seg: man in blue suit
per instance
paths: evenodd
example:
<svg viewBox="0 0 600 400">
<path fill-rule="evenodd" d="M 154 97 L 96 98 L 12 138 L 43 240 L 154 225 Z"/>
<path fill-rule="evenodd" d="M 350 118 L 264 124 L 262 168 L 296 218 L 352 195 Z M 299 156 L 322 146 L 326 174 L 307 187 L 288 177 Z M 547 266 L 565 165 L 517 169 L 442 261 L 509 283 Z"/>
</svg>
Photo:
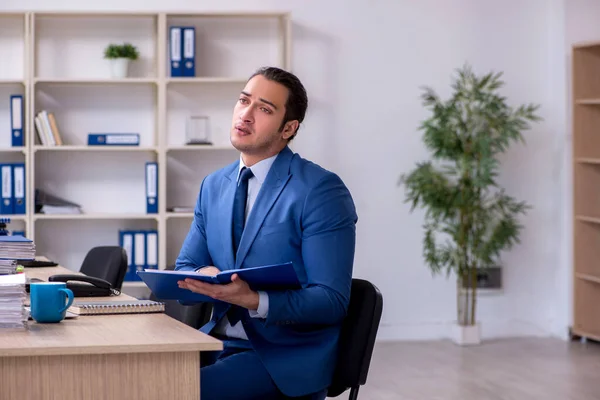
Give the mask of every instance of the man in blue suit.
<svg viewBox="0 0 600 400">
<path fill-rule="evenodd" d="M 339 333 L 349 303 L 355 247 L 356 210 L 349 191 L 338 176 L 299 156 L 288 147 L 304 118 L 308 103 L 305 89 L 296 76 L 281 69 L 270 67 L 258 70 L 247 82 L 234 107 L 230 141 L 241 152 L 240 160 L 205 177 L 201 185 L 190 230 L 184 242 L 176 263 L 176 270 L 190 270 L 212 275 L 224 270 L 292 262 L 302 285 L 301 289 L 254 291 L 235 274 L 228 285 L 215 285 L 188 279 L 179 283 L 180 287 L 217 299 L 211 320 L 200 330 L 223 340 L 224 350 L 203 361 L 201 371 L 201 398 L 225 400 L 301 398 L 306 399 L 324 399 L 335 368 Z"/>
</svg>

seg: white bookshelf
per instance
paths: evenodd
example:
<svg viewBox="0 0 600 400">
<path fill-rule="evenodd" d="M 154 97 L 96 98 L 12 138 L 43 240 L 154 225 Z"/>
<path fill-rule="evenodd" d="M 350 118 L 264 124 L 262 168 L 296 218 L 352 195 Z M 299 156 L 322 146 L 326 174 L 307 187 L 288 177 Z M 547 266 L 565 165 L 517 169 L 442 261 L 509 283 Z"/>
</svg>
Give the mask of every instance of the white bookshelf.
<svg viewBox="0 0 600 400">
<path fill-rule="evenodd" d="M 28 237 L 35 239 L 38 251 L 76 271 L 90 247 L 119 244 L 118 230 L 157 229 L 159 234 L 159 267 L 163 268 L 174 263 L 193 217 L 192 212 L 180 213 L 166 211 L 175 206 L 194 206 L 202 179 L 209 173 L 237 159 L 239 155 L 229 142 L 229 128 L 235 102 L 249 75 L 260 66 L 271 65 L 291 69 L 291 35 L 289 14 L 283 13 L 88 12 L 44 12 L 0 13 L 0 126 L 10 126 L 9 95 L 19 93 L 25 96 L 25 148 L 12 148 L 8 135 L 0 136 L 0 156 L 3 162 L 25 162 L 27 174 L 27 215 L 0 216 L 11 218 L 10 229 L 25 230 Z M 196 77 L 171 77 L 168 53 L 169 26 L 195 26 Z M 138 47 L 140 59 L 132 63 L 128 78 L 114 79 L 110 76 L 109 62 L 102 57 L 107 44 L 129 42 Z M 67 215 L 34 214 L 34 188 L 42 189 L 81 205 L 85 214 Z M 41 109 L 54 113 L 63 142 L 63 146 L 44 146 L 38 139 L 33 118 Z M 212 146 L 185 146 L 186 119 L 191 116 L 209 116 Z M 146 214 L 144 167 L 146 161 L 157 161 L 159 166 L 159 214 Z M 87 145 L 87 133 L 109 133 L 140 133 L 140 146 L 101 147 Z"/>
</svg>

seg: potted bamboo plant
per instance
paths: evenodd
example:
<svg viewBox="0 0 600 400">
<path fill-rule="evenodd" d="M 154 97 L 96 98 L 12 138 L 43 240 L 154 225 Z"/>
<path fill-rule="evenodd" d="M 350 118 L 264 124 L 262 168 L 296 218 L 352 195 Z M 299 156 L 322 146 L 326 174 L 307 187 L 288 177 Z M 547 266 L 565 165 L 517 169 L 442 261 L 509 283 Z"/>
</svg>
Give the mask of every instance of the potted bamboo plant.
<svg viewBox="0 0 600 400">
<path fill-rule="evenodd" d="M 432 160 L 419 162 L 413 170 L 401 176 L 400 183 L 406 190 L 406 202 L 411 203 L 411 213 L 417 208 L 425 209 L 423 253 L 426 264 L 434 275 L 445 272 L 447 277 L 453 273 L 457 279 L 457 318 L 453 331 L 453 340 L 459 344 L 480 344 L 480 325 L 476 317 L 477 291 L 477 274 L 483 268 L 500 265 L 500 253 L 518 243 L 522 227 L 518 219 L 530 206 L 509 196 L 497 181 L 500 164 L 498 155 L 506 151 L 512 142 L 523 141 L 522 131 L 530 128 L 530 123 L 541 119 L 535 114 L 539 106 L 530 104 L 512 108 L 498 90 L 504 85 L 501 72 L 478 76 L 466 64 L 454 79 L 450 98 L 444 101 L 430 88 L 426 87 L 422 96 L 423 104 L 432 114 L 420 124 L 425 146 L 431 153 Z"/>
<path fill-rule="evenodd" d="M 138 60 L 139 54 L 138 49 L 130 43 L 116 44 L 110 43 L 105 49 L 104 54 L 104 58 L 110 60 L 111 64 L 111 76 L 114 78 L 127 78 L 130 61 Z"/>
</svg>

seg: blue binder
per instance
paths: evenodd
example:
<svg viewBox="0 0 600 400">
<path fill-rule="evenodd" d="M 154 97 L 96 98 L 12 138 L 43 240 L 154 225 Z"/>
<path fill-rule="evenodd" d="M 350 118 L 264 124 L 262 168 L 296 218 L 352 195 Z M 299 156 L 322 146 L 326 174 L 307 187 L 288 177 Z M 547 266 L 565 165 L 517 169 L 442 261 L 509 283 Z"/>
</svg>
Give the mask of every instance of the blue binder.
<svg viewBox="0 0 600 400">
<path fill-rule="evenodd" d="M 23 123 L 24 118 L 23 103 L 23 95 L 10 95 L 10 106 L 12 141 L 12 147 L 19 147 L 24 146 Z"/>
<path fill-rule="evenodd" d="M 199 302 L 219 302 L 207 296 L 179 288 L 177 281 L 191 278 L 214 284 L 226 284 L 230 282 L 232 274 L 237 274 L 254 290 L 285 289 L 299 289 L 301 286 L 292 262 L 223 271 L 214 277 L 200 274 L 196 272 L 184 271 L 158 270 L 138 271 L 137 273 L 144 282 L 159 299 L 170 300 L 177 300 L 188 303 Z"/>
<path fill-rule="evenodd" d="M 0 214 L 14 214 L 13 195 L 13 186 L 12 179 L 13 181 L 12 164 L 0 164 L 0 182 L 1 186 L 0 197 Z"/>
<path fill-rule="evenodd" d="M 13 200 L 14 214 L 26 214 L 26 195 L 25 172 L 25 163 L 15 163 L 12 167 L 13 174 L 12 178 L 13 182 Z"/>
<path fill-rule="evenodd" d="M 89 133 L 88 136 L 88 146 L 95 146 L 99 145 L 104 146 L 139 146 L 140 142 L 140 135 L 137 133 L 113 133 L 107 134 L 93 133 Z"/>
<path fill-rule="evenodd" d="M 133 266 L 134 270 L 133 274 L 131 278 L 133 281 L 137 281 L 141 280 L 137 272 L 143 271 L 146 265 L 146 233 L 143 231 L 134 231 L 133 234 L 133 245 L 134 249 L 133 253 Z"/>
<path fill-rule="evenodd" d="M 182 48 L 183 60 L 183 68 L 182 75 L 185 77 L 193 77 L 196 75 L 195 70 L 195 27 L 183 27 L 183 44 Z"/>
<path fill-rule="evenodd" d="M 145 168 L 145 174 L 146 204 L 146 210 L 148 214 L 154 214 L 158 213 L 158 162 L 147 162 Z"/>
<path fill-rule="evenodd" d="M 145 269 L 158 269 L 158 234 L 157 230 L 150 230 L 146 232 L 146 250 L 145 265 Z"/>
<path fill-rule="evenodd" d="M 133 235 L 133 231 L 123 230 L 119 230 L 119 244 L 125 251 L 127 255 L 127 262 L 128 268 L 123 281 L 131 281 L 135 280 L 136 271 L 134 265 L 134 254 Z"/>
<path fill-rule="evenodd" d="M 183 76 L 182 53 L 182 37 L 183 35 L 181 27 L 170 27 L 169 43 L 170 65 L 170 75 L 173 77 L 179 77 Z"/>
</svg>

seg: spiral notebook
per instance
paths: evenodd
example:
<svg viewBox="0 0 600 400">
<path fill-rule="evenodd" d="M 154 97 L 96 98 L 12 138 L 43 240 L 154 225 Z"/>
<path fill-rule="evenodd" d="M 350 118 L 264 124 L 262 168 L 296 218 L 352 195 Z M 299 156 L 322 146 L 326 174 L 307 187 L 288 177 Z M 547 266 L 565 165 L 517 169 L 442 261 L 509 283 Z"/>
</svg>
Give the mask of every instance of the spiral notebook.
<svg viewBox="0 0 600 400">
<path fill-rule="evenodd" d="M 68 311 L 78 315 L 95 315 L 118 314 L 152 313 L 165 312 L 165 303 L 148 300 L 134 300 L 130 301 L 113 301 L 99 302 L 95 301 L 91 302 L 77 302 L 72 304 Z"/>
</svg>

